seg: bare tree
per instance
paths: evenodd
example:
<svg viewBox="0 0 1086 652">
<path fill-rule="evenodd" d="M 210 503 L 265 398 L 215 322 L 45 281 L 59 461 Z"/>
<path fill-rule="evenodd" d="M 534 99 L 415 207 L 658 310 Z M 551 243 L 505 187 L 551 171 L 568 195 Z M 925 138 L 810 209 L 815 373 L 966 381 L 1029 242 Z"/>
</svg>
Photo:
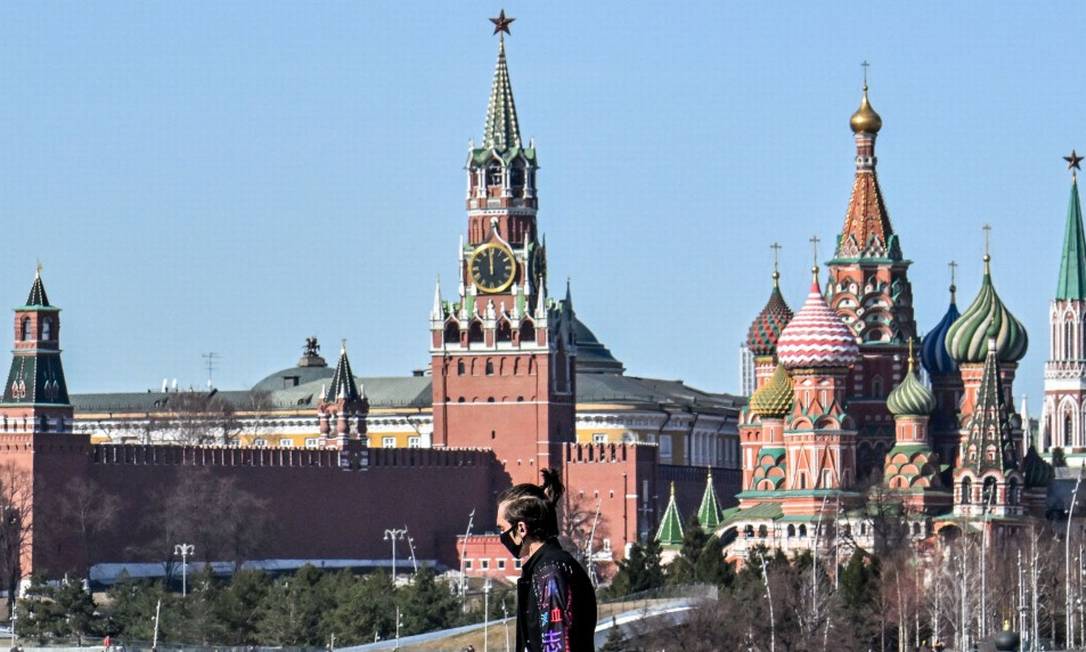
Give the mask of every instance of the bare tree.
<svg viewBox="0 0 1086 652">
<path fill-rule="evenodd" d="M 71 538 L 77 539 L 81 554 L 81 575 L 87 578 L 91 564 L 96 558 L 97 546 L 102 535 L 110 531 L 116 523 L 121 509 L 121 501 L 119 497 L 106 491 L 95 481 L 85 476 L 65 480 L 64 485 L 50 488 L 49 497 L 41 512 L 48 518 L 37 529 L 35 535 L 59 542 Z"/>
<path fill-rule="evenodd" d="M 30 553 L 31 543 L 31 529 L 33 525 L 32 508 L 32 479 L 28 471 L 10 462 L 0 465 L 0 576 L 8 593 L 8 617 L 11 617 L 14 600 L 23 572 L 23 562 Z"/>
</svg>

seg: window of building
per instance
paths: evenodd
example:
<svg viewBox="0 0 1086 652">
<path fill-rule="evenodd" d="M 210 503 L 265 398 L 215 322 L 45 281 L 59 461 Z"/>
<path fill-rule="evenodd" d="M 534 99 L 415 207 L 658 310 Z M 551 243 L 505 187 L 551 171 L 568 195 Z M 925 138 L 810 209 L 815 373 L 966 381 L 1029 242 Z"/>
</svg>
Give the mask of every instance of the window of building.
<svg viewBox="0 0 1086 652">
<path fill-rule="evenodd" d="M 489 560 L 487 559 L 484 559 L 480 560 L 480 569 L 483 570 L 488 570 L 489 568 Z"/>
<path fill-rule="evenodd" d="M 594 444 L 602 444 L 607 443 L 607 433 L 593 433 L 592 440 Z"/>
<path fill-rule="evenodd" d="M 504 559 L 498 559 L 497 562 L 497 569 L 500 570 L 505 570 L 506 566 L 506 560 Z"/>
<path fill-rule="evenodd" d="M 522 568 L 522 563 L 520 559 L 515 559 L 514 562 L 514 568 L 518 570 Z"/>
<path fill-rule="evenodd" d="M 286 389 L 300 385 L 300 376 L 283 376 L 283 388 Z"/>
<path fill-rule="evenodd" d="M 396 439 L 393 435 L 388 437 L 382 437 L 382 448 L 396 448 Z"/>
<path fill-rule="evenodd" d="M 420 437 L 416 436 L 412 436 L 408 438 L 408 448 L 420 448 Z"/>
<path fill-rule="evenodd" d="M 262 448 L 267 446 L 266 440 L 262 438 L 258 438 L 252 441 L 252 445 L 257 448 Z"/>
<path fill-rule="evenodd" d="M 47 318 L 43 320 L 42 333 L 42 340 L 48 341 L 52 339 L 52 324 L 50 319 Z"/>
<path fill-rule="evenodd" d="M 320 438 L 306 438 L 304 442 L 305 448 L 320 448 Z"/>
<path fill-rule="evenodd" d="M 494 366 L 492 360 L 487 360 L 485 364 L 485 375 L 489 376 L 494 374 Z"/>
<path fill-rule="evenodd" d="M 283 448 L 294 447 L 294 440 L 287 438 L 279 439 L 278 445 Z"/>
<path fill-rule="evenodd" d="M 671 435 L 665 435 L 661 434 L 659 437 L 659 452 L 661 457 L 670 458 L 672 455 L 672 439 Z"/>
<path fill-rule="evenodd" d="M 30 317 L 24 317 L 21 323 L 21 340 L 27 341 L 31 339 L 30 330 L 31 332 L 30 321 Z"/>
<path fill-rule="evenodd" d="M 465 571 L 469 571 L 473 569 L 473 560 L 469 559 L 465 559 L 464 562 L 464 567 Z"/>
<path fill-rule="evenodd" d="M 602 541 L 602 551 L 608 553 L 612 552 L 612 544 L 610 538 L 604 538 Z"/>
</svg>

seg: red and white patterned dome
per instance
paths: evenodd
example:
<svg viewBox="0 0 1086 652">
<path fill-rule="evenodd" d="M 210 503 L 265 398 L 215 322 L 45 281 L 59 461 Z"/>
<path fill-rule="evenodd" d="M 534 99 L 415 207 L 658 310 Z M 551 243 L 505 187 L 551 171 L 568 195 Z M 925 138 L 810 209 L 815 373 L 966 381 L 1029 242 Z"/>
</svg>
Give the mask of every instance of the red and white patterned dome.
<svg viewBox="0 0 1086 652">
<path fill-rule="evenodd" d="M 860 353 L 855 339 L 841 318 L 825 303 L 816 278 L 812 283 L 809 293 L 803 305 L 780 335 L 777 344 L 777 352 L 780 363 L 788 369 L 806 368 L 849 367 L 857 361 Z"/>
</svg>

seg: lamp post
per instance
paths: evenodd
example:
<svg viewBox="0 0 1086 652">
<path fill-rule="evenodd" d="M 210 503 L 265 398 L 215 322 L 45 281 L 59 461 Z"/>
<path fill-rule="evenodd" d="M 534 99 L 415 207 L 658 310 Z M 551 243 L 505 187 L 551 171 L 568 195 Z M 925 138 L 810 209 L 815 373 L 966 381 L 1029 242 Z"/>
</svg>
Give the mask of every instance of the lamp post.
<svg viewBox="0 0 1086 652">
<path fill-rule="evenodd" d="M 175 544 L 174 554 L 181 556 L 182 562 L 182 593 L 183 597 L 187 596 L 187 558 L 194 553 L 194 544 Z"/>
<path fill-rule="evenodd" d="M 1065 643 L 1070 646 L 1073 635 L 1073 617 L 1071 583 L 1070 564 L 1070 537 L 1073 514 L 1077 500 L 1077 496 L 1082 478 L 1082 469 L 1081 466 L 1073 490 L 1071 504 L 1068 512 L 1065 537 Z"/>
<path fill-rule="evenodd" d="M 484 596 L 484 631 L 483 652 L 488 652 L 488 647 L 489 637 L 488 633 L 489 625 L 489 595 L 492 588 L 492 584 L 489 575 L 485 580 L 483 588 Z"/>
<path fill-rule="evenodd" d="M 397 573 L 396 560 L 396 539 L 403 540 L 406 533 L 406 528 L 393 528 L 384 530 L 384 541 L 391 541 L 392 549 L 392 575 L 393 583 L 395 583 L 396 573 Z"/>
<path fill-rule="evenodd" d="M 459 593 L 462 603 L 466 595 L 466 589 L 467 587 L 465 570 L 465 562 L 467 550 L 467 543 L 471 533 L 475 511 L 474 507 L 469 515 L 468 523 L 461 548 L 460 563 L 460 572 Z"/>
<path fill-rule="evenodd" d="M 417 576 L 418 569 L 418 565 L 415 553 L 415 549 L 413 544 L 414 540 L 412 536 L 407 536 L 407 541 L 409 546 L 410 556 L 412 564 L 413 570 L 413 574 Z M 406 531 L 406 524 L 404 530 Z"/>
</svg>

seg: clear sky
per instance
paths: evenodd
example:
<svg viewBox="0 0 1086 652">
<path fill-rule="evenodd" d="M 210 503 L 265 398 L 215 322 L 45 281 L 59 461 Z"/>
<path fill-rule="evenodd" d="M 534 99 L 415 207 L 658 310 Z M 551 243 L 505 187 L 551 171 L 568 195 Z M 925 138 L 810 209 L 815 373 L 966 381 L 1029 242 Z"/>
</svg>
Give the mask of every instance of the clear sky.
<svg viewBox="0 0 1086 652">
<path fill-rule="evenodd" d="M 64 309 L 62 336 L 69 384 L 74 391 L 143 390 L 175 376 L 183 386 L 205 383 L 201 352 L 221 353 L 216 385 L 241 389 L 298 359 L 305 336 L 318 335 L 329 357 L 346 337 L 359 375 L 402 375 L 427 364 L 427 321 L 435 275 L 454 280 L 456 240 L 465 227 L 463 166 L 468 138 L 480 136 L 497 45 L 487 21 L 501 6 L 474 2 L 4 2 L 0 13 L 0 303 L 21 304 L 40 258 L 51 300 Z M 971 301 L 980 281 L 983 223 L 991 222 L 995 287 L 1032 336 L 1015 391 L 1029 394 L 1036 415 L 1047 346 L 1047 304 L 1053 295 L 1070 180 L 1060 157 L 1086 142 L 1081 3 L 555 2 L 506 3 L 515 21 L 506 47 L 523 134 L 536 137 L 542 167 L 540 227 L 547 234 L 552 290 L 571 275 L 577 312 L 634 374 L 680 379 L 710 390 L 735 391 L 737 347 L 769 292 L 770 242 L 783 244 L 782 289 L 796 308 L 808 287 L 809 236 L 822 237 L 824 261 L 842 223 L 853 173 L 853 144 L 847 122 L 860 97 L 862 59 L 871 61 L 871 101 L 885 121 L 878 143 L 880 181 L 910 269 L 921 331 L 933 327 L 947 305 L 947 261 L 958 260 L 961 309 Z"/>
</svg>

